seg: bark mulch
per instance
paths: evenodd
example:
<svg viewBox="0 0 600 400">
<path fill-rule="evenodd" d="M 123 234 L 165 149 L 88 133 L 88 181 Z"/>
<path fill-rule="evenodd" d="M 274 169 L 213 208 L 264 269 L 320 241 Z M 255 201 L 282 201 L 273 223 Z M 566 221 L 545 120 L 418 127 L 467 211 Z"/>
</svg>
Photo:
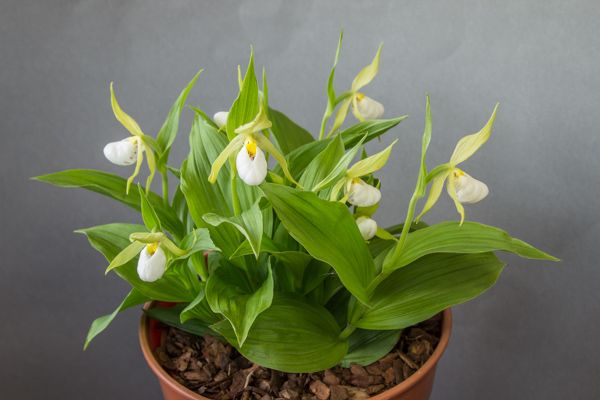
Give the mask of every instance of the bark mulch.
<svg viewBox="0 0 600 400">
<path fill-rule="evenodd" d="M 211 399 L 228 400 L 355 400 L 366 399 L 393 387 L 409 377 L 430 357 L 438 343 L 441 332 L 441 313 L 426 321 L 404 330 L 396 347 L 387 355 L 378 361 L 368 366 L 353 365 L 349 368 L 337 367 L 316 373 L 283 373 L 256 365 L 239 354 L 233 347 L 210 336 L 199 337 L 170 327 L 166 329 L 161 346 L 156 349 L 155 353 L 163 368 L 176 380 L 191 390 Z"/>
</svg>

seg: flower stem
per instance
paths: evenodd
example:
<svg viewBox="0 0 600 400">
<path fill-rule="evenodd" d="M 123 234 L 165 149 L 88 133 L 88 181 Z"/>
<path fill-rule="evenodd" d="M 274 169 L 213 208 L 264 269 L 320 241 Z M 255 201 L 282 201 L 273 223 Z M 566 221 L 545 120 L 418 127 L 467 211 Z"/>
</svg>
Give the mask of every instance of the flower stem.
<svg viewBox="0 0 600 400">
<path fill-rule="evenodd" d="M 162 183 L 162 191 L 163 201 L 164 205 L 168 207 L 169 205 L 169 197 L 168 176 L 168 171 L 164 170 L 166 171 L 161 171 Z"/>
<path fill-rule="evenodd" d="M 235 163 L 230 159 L 231 175 L 230 184 L 232 199 L 234 215 L 238 216 L 241 212 L 241 209 L 237 189 L 237 185 L 236 174 Z"/>
</svg>

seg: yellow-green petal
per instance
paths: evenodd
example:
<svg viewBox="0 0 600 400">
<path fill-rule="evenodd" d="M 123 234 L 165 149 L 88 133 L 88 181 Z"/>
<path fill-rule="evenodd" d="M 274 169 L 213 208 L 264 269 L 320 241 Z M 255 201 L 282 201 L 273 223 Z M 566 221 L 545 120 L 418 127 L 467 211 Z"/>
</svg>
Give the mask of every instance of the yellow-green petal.
<svg viewBox="0 0 600 400">
<path fill-rule="evenodd" d="M 115 95 L 113 86 L 113 82 L 110 83 L 111 103 L 112 109 L 115 116 L 118 121 L 134 136 L 143 136 L 143 132 L 137 122 L 130 116 L 122 110 L 117 100 Z"/>
<path fill-rule="evenodd" d="M 343 101 L 339 107 L 335 117 L 333 125 L 330 131 L 327 136 L 331 136 L 337 129 L 341 127 L 345 120 L 348 112 L 348 110 L 355 95 L 351 95 L 351 96 L 347 98 Z"/>
<path fill-rule="evenodd" d="M 368 84 L 374 79 L 378 72 L 379 66 L 380 56 L 383 44 L 380 44 L 376 54 L 371 63 L 365 67 L 357 74 L 352 83 L 351 90 L 354 92 L 356 92 Z"/>
<path fill-rule="evenodd" d="M 146 181 L 146 193 L 150 192 L 152 182 L 155 175 L 156 169 L 156 163 L 155 156 L 153 151 L 148 144 L 145 147 L 147 165 L 150 173 L 149 174 Z"/>
<path fill-rule="evenodd" d="M 218 156 L 215 160 L 212 165 L 210 174 L 208 179 L 210 183 L 215 183 L 219 172 L 225 163 L 229 158 L 231 156 L 242 148 L 245 140 L 245 135 L 236 135 L 233 139 Z"/>
<path fill-rule="evenodd" d="M 462 225 L 465 217 L 464 212 L 464 208 L 458 199 L 456 192 L 455 183 L 455 178 L 453 173 L 450 173 L 448 178 L 447 189 L 448 193 L 454 202 L 457 211 L 461 217 L 460 221 L 460 225 Z"/>
<path fill-rule="evenodd" d="M 396 144 L 398 140 L 396 139 L 386 148 L 382 151 L 359 161 L 355 163 L 352 167 L 348 169 L 347 174 L 348 178 L 355 178 L 365 176 L 377 171 L 382 168 L 387 162 L 391 153 L 392 148 Z"/>
<path fill-rule="evenodd" d="M 496 117 L 496 113 L 499 105 L 497 103 L 492 114 L 485 126 L 478 132 L 470 135 L 465 136 L 459 140 L 450 159 L 450 163 L 455 166 L 471 157 L 489 138 L 492 132 L 493 125 Z"/>
<path fill-rule="evenodd" d="M 285 157 L 281 154 L 273 144 L 262 134 L 259 134 L 254 137 L 258 145 L 258 146 L 274 157 L 277 162 L 281 167 L 284 174 L 287 179 L 295 184 L 299 187 L 301 187 L 299 183 L 295 180 L 289 171 Z"/>
<path fill-rule="evenodd" d="M 433 207 L 439 198 L 441 194 L 443 188 L 444 182 L 450 173 L 449 171 L 435 177 L 432 182 L 430 188 L 428 197 L 421 213 L 417 216 L 416 221 L 417 222 Z"/>
<path fill-rule="evenodd" d="M 126 194 L 128 194 L 131 185 L 136 176 L 139 174 L 143 160 L 143 154 L 142 154 L 144 147 L 142 144 L 140 139 L 137 139 L 137 156 L 136 165 L 133 174 L 127 179 L 126 190 Z"/>
</svg>

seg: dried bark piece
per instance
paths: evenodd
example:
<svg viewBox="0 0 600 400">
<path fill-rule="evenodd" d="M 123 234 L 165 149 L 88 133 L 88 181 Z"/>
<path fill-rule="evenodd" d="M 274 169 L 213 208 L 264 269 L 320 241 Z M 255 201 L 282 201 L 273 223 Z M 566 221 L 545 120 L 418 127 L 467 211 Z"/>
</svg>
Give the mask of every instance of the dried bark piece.
<svg viewBox="0 0 600 400">
<path fill-rule="evenodd" d="M 328 385 L 332 386 L 333 385 L 338 385 L 340 384 L 340 380 L 330 369 L 324 371 L 323 378 L 323 382 Z"/>
<path fill-rule="evenodd" d="M 349 397 L 347 390 L 343 387 L 339 385 L 334 385 L 330 387 L 331 394 L 330 395 L 330 400 L 347 400 Z"/>
<path fill-rule="evenodd" d="M 331 393 L 329 387 L 321 381 L 317 380 L 312 382 L 309 386 L 310 391 L 316 396 L 318 400 L 325 400 L 329 399 Z"/>
</svg>

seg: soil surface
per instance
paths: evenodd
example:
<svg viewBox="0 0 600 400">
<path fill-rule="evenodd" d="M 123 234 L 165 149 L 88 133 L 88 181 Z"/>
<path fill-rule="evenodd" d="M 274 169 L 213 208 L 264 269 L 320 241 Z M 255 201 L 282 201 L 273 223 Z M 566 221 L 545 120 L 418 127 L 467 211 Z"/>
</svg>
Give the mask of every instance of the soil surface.
<svg viewBox="0 0 600 400">
<path fill-rule="evenodd" d="M 442 315 L 438 314 L 430 319 L 410 328 L 404 330 L 396 347 L 387 355 L 378 361 L 368 366 L 353 365 L 349 368 L 336 367 L 318 373 L 288 374 L 255 365 L 237 352 L 233 347 L 210 336 L 198 337 L 170 327 L 165 330 L 161 346 L 156 349 L 155 354 L 162 366 L 173 378 L 191 390 L 211 399 L 230 400 L 337 400 L 366 399 L 394 386 L 411 376 L 432 354 L 439 341 L 441 330 Z"/>
</svg>

